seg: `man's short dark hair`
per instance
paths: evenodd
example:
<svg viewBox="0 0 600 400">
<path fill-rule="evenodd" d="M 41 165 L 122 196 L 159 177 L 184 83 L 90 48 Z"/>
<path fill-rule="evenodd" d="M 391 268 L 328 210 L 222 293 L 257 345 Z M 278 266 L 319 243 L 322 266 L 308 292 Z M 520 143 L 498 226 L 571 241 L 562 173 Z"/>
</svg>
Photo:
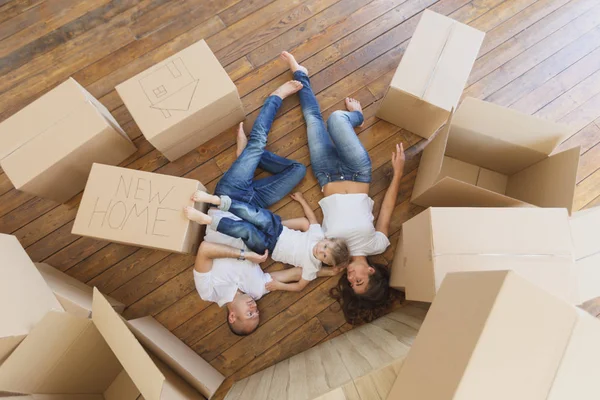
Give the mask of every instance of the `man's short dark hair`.
<svg viewBox="0 0 600 400">
<path fill-rule="evenodd" d="M 243 330 L 236 327 L 230 322 L 229 317 L 229 311 L 226 315 L 226 319 L 228 326 L 232 333 L 233 333 L 238 336 L 242 337 L 247 336 L 254 331 L 247 332 L 243 331 Z"/>
</svg>

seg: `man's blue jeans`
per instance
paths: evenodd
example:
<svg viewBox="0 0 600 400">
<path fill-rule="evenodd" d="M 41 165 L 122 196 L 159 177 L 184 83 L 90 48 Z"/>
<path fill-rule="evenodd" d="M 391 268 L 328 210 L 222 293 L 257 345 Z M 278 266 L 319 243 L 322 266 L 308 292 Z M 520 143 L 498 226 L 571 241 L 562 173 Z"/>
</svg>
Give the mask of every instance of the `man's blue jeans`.
<svg viewBox="0 0 600 400">
<path fill-rule="evenodd" d="M 303 71 L 295 71 L 294 78 L 302 83 L 303 87 L 298 93 L 307 128 L 307 132 L 311 163 L 313 172 L 321 187 L 330 182 L 347 180 L 366 183 L 371 183 L 371 161 L 368 153 L 362 145 L 353 128 L 363 123 L 363 114 L 357 111 L 352 112 L 339 110 L 333 112 L 328 119 L 326 128 L 317 100 L 311 88 L 308 76 Z"/>
<path fill-rule="evenodd" d="M 243 220 L 235 220 L 226 217 L 222 218 L 214 217 L 211 226 L 214 230 L 229 236 L 242 239 L 248 248 L 259 254 L 263 254 L 267 248 L 271 255 L 279 238 L 283 229 L 282 218 L 266 209 L 232 199 L 228 199 L 227 196 L 221 196 L 221 205 L 219 208 L 224 211 L 229 211 Z"/>
<path fill-rule="evenodd" d="M 254 205 L 262 208 L 266 208 L 279 201 L 285 196 L 299 183 L 306 173 L 306 167 L 301 163 L 284 158 L 264 150 L 267 142 L 267 136 L 276 114 L 282 103 L 281 97 L 276 96 L 268 96 L 252 128 L 246 148 L 223 176 L 217 185 L 215 191 L 215 195 L 226 195 L 236 200 Z M 274 175 L 258 180 L 253 180 L 257 166 Z"/>
</svg>

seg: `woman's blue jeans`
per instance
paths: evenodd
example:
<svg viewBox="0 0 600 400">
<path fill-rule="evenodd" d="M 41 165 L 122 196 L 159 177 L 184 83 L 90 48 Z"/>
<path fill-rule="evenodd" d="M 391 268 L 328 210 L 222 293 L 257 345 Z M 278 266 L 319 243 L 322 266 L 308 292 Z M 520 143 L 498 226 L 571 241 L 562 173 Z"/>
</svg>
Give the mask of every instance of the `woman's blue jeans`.
<svg viewBox="0 0 600 400">
<path fill-rule="evenodd" d="M 328 119 L 326 127 L 316 98 L 311 88 L 308 76 L 303 71 L 295 71 L 294 78 L 302 83 L 303 87 L 298 93 L 307 128 L 307 132 L 310 155 L 313 172 L 321 187 L 330 182 L 347 180 L 366 183 L 371 183 L 371 161 L 367 151 L 362 145 L 353 128 L 363 123 L 363 114 L 357 111 L 352 112 L 339 110 L 332 113 Z"/>
</svg>

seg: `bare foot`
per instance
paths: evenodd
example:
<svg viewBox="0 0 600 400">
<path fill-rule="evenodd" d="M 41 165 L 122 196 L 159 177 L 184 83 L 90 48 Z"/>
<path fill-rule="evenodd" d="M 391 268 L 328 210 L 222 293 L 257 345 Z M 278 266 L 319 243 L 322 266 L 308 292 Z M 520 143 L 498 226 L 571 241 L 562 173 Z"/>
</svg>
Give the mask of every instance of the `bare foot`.
<svg viewBox="0 0 600 400">
<path fill-rule="evenodd" d="M 186 217 L 190 220 L 202 225 L 208 225 L 212 222 L 212 218 L 209 215 L 205 214 L 198 210 L 190 206 L 186 206 L 185 208 L 184 206 L 184 213 Z"/>
<path fill-rule="evenodd" d="M 301 90 L 303 86 L 300 82 L 295 80 L 291 80 L 282 85 L 273 92 L 272 91 L 271 95 L 275 95 L 283 99 Z"/>
<path fill-rule="evenodd" d="M 348 111 L 357 111 L 363 114 L 361 105 L 359 101 L 353 98 L 346 98 L 345 100 L 345 104 Z M 364 125 L 364 119 L 360 126 L 358 127 L 363 127 Z"/>
<path fill-rule="evenodd" d="M 308 70 L 304 67 L 298 64 L 294 56 L 290 53 L 286 51 L 283 51 L 280 56 L 281 58 L 289 64 L 290 69 L 292 72 L 301 71 L 308 75 Z"/>
<path fill-rule="evenodd" d="M 245 134 L 243 127 L 243 122 L 240 122 L 237 134 L 237 142 L 236 155 L 238 158 L 245 148 L 248 142 L 248 140 Z"/>
<path fill-rule="evenodd" d="M 195 202 L 199 202 L 208 203 L 218 206 L 220 205 L 220 197 L 215 195 L 212 195 L 204 191 L 198 190 L 192 195 L 191 199 Z"/>
</svg>

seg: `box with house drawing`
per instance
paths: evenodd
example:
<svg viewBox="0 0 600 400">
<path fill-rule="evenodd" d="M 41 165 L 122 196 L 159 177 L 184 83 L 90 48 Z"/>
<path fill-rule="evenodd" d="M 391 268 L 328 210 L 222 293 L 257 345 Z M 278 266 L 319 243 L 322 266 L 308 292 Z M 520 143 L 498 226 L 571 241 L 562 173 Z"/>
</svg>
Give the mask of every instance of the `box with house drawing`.
<svg viewBox="0 0 600 400">
<path fill-rule="evenodd" d="M 101 239 L 127 244 L 181 253 L 195 254 L 201 238 L 201 226 L 188 220 L 183 213 L 183 206 L 194 206 L 202 210 L 206 210 L 204 203 L 195 203 L 190 199 L 195 190 L 205 190 L 204 186 L 196 180 L 98 164 L 94 164 L 79 207 L 72 231 L 73 234 Z"/>
<path fill-rule="evenodd" d="M 117 86 L 116 90 L 147 140 L 170 160 L 174 161 L 227 129 L 242 121 L 245 115 L 237 89 L 203 39 Z"/>
<path fill-rule="evenodd" d="M 425 138 L 432 136 L 446 121 L 453 107 L 457 106 L 485 34 L 478 30 L 426 9 L 411 39 L 408 47 L 393 77 L 388 90 L 377 113 L 378 117 Z"/>
</svg>

